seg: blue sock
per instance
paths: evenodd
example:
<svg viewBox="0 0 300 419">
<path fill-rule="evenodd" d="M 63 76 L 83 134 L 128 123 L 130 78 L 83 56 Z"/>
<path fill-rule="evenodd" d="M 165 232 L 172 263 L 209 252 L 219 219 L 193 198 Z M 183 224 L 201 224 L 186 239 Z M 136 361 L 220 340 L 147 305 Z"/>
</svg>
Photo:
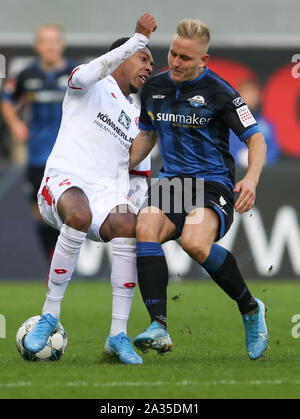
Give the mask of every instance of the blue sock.
<svg viewBox="0 0 300 419">
<path fill-rule="evenodd" d="M 136 253 L 137 257 L 144 256 L 164 256 L 164 253 L 161 244 L 158 242 L 137 242 L 136 245 Z"/>
<path fill-rule="evenodd" d="M 201 265 L 210 275 L 212 278 L 220 287 L 224 292 L 237 302 L 241 314 L 245 314 L 256 309 L 258 305 L 250 293 L 237 265 L 235 258 L 231 253 L 224 248 L 216 244 L 213 244 L 211 251 L 207 259 Z"/>
<path fill-rule="evenodd" d="M 219 245 L 217 244 L 213 244 L 209 255 L 205 262 L 200 265 L 205 269 L 208 273 L 216 271 L 221 267 L 224 262 L 227 255 L 227 250 Z"/>
</svg>

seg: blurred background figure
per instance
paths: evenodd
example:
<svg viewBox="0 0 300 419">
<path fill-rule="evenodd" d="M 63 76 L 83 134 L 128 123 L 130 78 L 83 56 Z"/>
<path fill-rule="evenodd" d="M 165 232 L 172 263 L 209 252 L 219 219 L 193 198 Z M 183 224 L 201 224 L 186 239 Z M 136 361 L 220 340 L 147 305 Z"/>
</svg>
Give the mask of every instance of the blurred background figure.
<svg viewBox="0 0 300 419">
<path fill-rule="evenodd" d="M 32 203 L 32 211 L 36 224 L 37 230 L 47 258 L 51 259 L 56 242 L 58 233 L 43 221 L 39 212 L 36 197 L 43 176 L 45 164 L 55 142 L 61 121 L 62 111 L 62 105 L 69 75 L 77 64 L 63 57 L 64 45 L 61 28 L 54 24 L 48 24 L 40 27 L 37 32 L 34 46 L 34 50 L 37 56 L 31 64 L 18 74 L 15 79 L 8 79 L 4 85 L 1 100 L 2 116 L 10 132 L 12 141 L 11 148 L 12 159 L 15 164 L 26 164 L 26 191 Z"/>
<path fill-rule="evenodd" d="M 243 100 L 248 106 L 257 122 L 266 141 L 267 145 L 267 153 L 265 165 L 274 165 L 279 159 L 280 155 L 280 151 L 276 135 L 275 128 L 271 121 L 267 120 L 261 113 L 261 89 L 256 79 L 247 79 L 240 82 L 237 88 Z M 231 129 L 230 136 L 230 151 L 234 158 L 237 166 L 242 167 L 248 167 L 248 149 L 244 143 L 239 140 Z"/>
</svg>

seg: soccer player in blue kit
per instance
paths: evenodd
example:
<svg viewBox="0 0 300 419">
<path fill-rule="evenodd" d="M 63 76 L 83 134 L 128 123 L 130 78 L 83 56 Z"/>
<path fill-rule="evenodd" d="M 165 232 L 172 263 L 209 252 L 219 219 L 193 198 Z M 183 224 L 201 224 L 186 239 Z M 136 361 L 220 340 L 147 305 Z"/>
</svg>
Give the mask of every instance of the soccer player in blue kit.
<svg viewBox="0 0 300 419">
<path fill-rule="evenodd" d="M 38 56 L 31 64 L 18 74 L 15 80 L 10 79 L 5 83 L 1 99 L 1 108 L 4 119 L 7 124 L 13 139 L 17 143 L 28 142 L 28 158 L 26 174 L 27 190 L 32 203 L 32 212 L 35 220 L 38 233 L 47 258 L 51 258 L 54 250 L 58 235 L 56 230 L 44 223 L 39 212 L 36 196 L 43 176 L 46 162 L 55 142 L 60 125 L 62 113 L 62 104 L 66 90 L 68 79 L 72 69 L 77 65 L 74 61 L 67 59 L 63 56 L 64 44 L 60 27 L 53 24 L 48 24 L 40 27 L 37 32 L 34 48 Z M 18 108 L 21 103 L 30 113 L 28 123 L 24 122 L 18 114 Z"/>
<path fill-rule="evenodd" d="M 132 144 L 130 162 L 132 168 L 147 155 L 158 140 L 159 147 L 163 162 L 158 181 L 149 191 L 148 199 L 138 217 L 137 230 L 137 258 L 138 280 L 142 297 L 151 318 L 151 324 L 145 332 L 137 336 L 133 344 L 144 352 L 150 348 L 162 353 L 172 350 L 172 342 L 167 330 L 167 299 L 168 269 L 161 243 L 180 237 L 182 248 L 207 271 L 214 280 L 237 304 L 245 327 L 247 352 L 250 359 L 256 359 L 262 356 L 267 347 L 268 335 L 265 319 L 265 304 L 252 296 L 243 278 L 233 255 L 215 242 L 224 236 L 232 224 L 234 210 L 242 214 L 254 206 L 256 189 L 265 160 L 266 144 L 254 118 L 238 92 L 224 80 L 206 66 L 208 59 L 207 53 L 210 36 L 208 26 L 197 20 L 185 19 L 179 23 L 168 53 L 169 70 L 153 77 L 143 86 L 141 97 L 140 133 Z M 184 187 L 187 179 L 191 179 L 193 203 L 200 192 L 196 180 L 204 179 L 203 203 L 190 211 L 186 210 L 178 211 L 178 203 L 183 202 L 181 187 L 170 188 L 169 197 L 157 193 L 164 180 L 177 181 Z M 236 183 L 234 161 L 229 152 L 229 133 L 230 127 L 249 149 L 248 170 L 243 179 Z M 164 209 L 167 199 L 170 210 Z M 234 193 L 239 196 L 234 204 Z M 201 221 L 195 222 L 197 215 Z"/>
</svg>

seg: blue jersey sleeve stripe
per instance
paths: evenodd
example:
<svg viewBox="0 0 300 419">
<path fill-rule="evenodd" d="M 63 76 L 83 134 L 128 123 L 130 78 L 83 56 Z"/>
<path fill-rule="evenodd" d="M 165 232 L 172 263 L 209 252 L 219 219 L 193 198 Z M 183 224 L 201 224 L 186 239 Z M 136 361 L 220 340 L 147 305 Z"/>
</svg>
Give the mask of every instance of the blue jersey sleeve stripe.
<svg viewBox="0 0 300 419">
<path fill-rule="evenodd" d="M 155 130 L 154 126 L 152 125 L 148 125 L 142 124 L 140 121 L 139 124 L 139 128 L 140 128 L 145 131 L 150 131 Z"/>
<path fill-rule="evenodd" d="M 8 101 L 14 103 L 14 99 L 13 96 L 5 92 L 2 92 L 0 96 L 1 100 L 4 101 Z"/>
<path fill-rule="evenodd" d="M 262 132 L 256 124 L 255 126 L 251 127 L 244 132 L 239 137 L 241 141 L 245 141 L 246 140 L 253 135 L 258 132 Z"/>
<path fill-rule="evenodd" d="M 220 208 L 215 205 L 213 206 L 214 210 L 218 213 L 220 221 L 220 230 L 218 240 L 219 240 L 224 236 L 225 230 L 225 220 L 224 215 Z"/>
<path fill-rule="evenodd" d="M 230 94 L 235 95 L 237 92 L 229 83 L 224 80 L 218 75 L 210 70 L 209 70 L 207 74 L 208 74 L 208 77 L 210 77 L 216 81 L 219 85 L 224 86 L 222 87 L 230 93 Z"/>
</svg>

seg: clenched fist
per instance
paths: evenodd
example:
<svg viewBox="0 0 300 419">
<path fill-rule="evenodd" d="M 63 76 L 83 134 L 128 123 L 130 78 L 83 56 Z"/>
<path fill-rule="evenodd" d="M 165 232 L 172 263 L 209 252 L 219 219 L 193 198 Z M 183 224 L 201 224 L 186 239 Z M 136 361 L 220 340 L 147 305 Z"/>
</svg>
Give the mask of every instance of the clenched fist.
<svg viewBox="0 0 300 419">
<path fill-rule="evenodd" d="M 157 25 L 153 16 L 148 13 L 145 13 L 137 22 L 135 33 L 140 33 L 150 38 L 151 34 L 156 30 L 157 26 Z"/>
</svg>

